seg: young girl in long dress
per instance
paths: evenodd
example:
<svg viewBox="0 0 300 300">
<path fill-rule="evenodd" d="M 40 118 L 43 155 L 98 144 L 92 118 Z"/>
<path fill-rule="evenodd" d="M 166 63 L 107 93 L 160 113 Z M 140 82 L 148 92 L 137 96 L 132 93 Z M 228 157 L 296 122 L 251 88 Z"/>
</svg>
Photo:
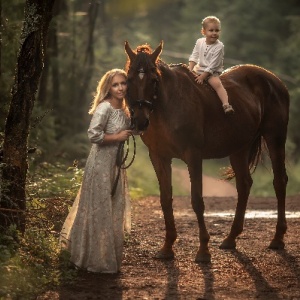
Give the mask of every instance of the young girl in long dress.
<svg viewBox="0 0 300 300">
<path fill-rule="evenodd" d="M 92 272 L 111 273 L 116 273 L 120 271 L 123 253 L 124 230 L 130 232 L 130 201 L 128 193 L 126 174 L 122 169 L 115 193 L 111 196 L 112 188 L 117 174 L 116 159 L 119 143 L 128 139 L 131 133 L 130 127 L 130 119 L 124 98 L 127 90 L 127 77 L 125 71 L 118 69 L 114 69 L 107 72 L 99 82 L 96 95 L 89 113 L 93 114 L 88 131 L 88 136 L 92 144 L 85 168 L 81 187 L 61 231 L 61 243 L 71 254 L 70 260 L 78 267 Z"/>
</svg>

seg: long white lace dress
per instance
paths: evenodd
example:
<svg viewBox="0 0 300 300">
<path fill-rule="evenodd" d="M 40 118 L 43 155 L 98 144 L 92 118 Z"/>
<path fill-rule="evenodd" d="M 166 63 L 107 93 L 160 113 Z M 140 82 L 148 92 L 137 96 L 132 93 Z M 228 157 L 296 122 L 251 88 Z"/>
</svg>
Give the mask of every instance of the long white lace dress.
<svg viewBox="0 0 300 300">
<path fill-rule="evenodd" d="M 105 133 L 110 134 L 119 132 L 129 127 L 129 120 L 123 109 L 114 109 L 109 102 L 105 101 L 99 104 L 92 118 L 88 131 L 88 136 L 92 144 L 91 150 L 86 163 L 82 184 L 74 203 L 64 223 L 61 233 L 61 245 L 69 250 L 71 255 L 70 261 L 78 267 L 92 272 L 111 273 L 117 273 L 120 269 L 122 260 L 123 252 L 124 230 L 130 232 L 131 221 L 130 216 L 130 201 L 128 191 L 127 180 L 125 170 L 122 169 L 114 197 L 111 196 L 112 187 L 115 180 L 117 171 L 116 164 L 116 157 L 119 143 L 104 145 L 101 144 Z"/>
</svg>

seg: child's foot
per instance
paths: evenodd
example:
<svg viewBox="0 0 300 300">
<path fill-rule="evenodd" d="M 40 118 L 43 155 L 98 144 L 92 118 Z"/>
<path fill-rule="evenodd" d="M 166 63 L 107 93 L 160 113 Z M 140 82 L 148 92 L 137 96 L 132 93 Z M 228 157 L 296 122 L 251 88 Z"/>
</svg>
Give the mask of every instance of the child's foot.
<svg viewBox="0 0 300 300">
<path fill-rule="evenodd" d="M 224 104 L 223 107 L 225 114 L 234 114 L 234 110 L 230 104 Z"/>
</svg>

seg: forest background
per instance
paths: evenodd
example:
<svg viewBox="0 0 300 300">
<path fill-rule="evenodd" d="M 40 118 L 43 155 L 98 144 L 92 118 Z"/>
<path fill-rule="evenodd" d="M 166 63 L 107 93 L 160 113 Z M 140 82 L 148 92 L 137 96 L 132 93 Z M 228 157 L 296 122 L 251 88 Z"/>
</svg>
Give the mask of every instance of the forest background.
<svg viewBox="0 0 300 300">
<path fill-rule="evenodd" d="M 166 63 L 187 63 L 196 39 L 200 37 L 201 20 L 208 15 L 215 15 L 222 20 L 222 28 L 221 39 L 225 45 L 225 68 L 246 63 L 259 65 L 273 72 L 281 78 L 288 87 L 291 97 L 290 118 L 287 147 L 287 155 L 288 171 L 290 176 L 289 193 L 298 192 L 297 165 L 300 149 L 299 115 L 300 111 L 300 90 L 299 85 L 300 53 L 298 48 L 300 43 L 300 6 L 297 0 L 277 1 L 268 0 L 260 1 L 176 0 L 128 1 L 107 0 L 97 1 L 61 0 L 55 2 L 53 18 L 50 24 L 48 36 L 48 45 L 44 67 L 40 81 L 31 122 L 29 147 L 38 148 L 34 155 L 30 155 L 30 169 L 34 168 L 45 162 L 53 164 L 60 163 L 71 166 L 75 160 L 79 168 L 83 168 L 90 146 L 85 134 L 91 117 L 87 112 L 92 101 L 98 81 L 107 70 L 116 67 L 123 68 L 127 58 L 124 51 L 124 41 L 128 40 L 133 48 L 144 43 L 149 43 L 154 49 L 163 39 L 164 47 L 161 57 Z M 7 112 L 9 107 L 16 63 L 16 58 L 19 48 L 21 27 L 24 15 L 24 0 L 2 1 L 1 34 L 0 131 L 2 141 Z M 158 192 L 155 176 L 146 153 L 148 151 L 138 142 L 137 164 L 130 171 L 131 188 L 140 189 L 147 194 L 154 194 Z M 147 177 L 154 178 L 144 186 L 143 174 L 138 171 L 144 164 L 143 170 L 148 169 Z M 266 191 L 266 186 L 258 186 L 254 192 L 259 194 Z M 206 172 L 218 176 L 215 168 L 206 167 Z M 270 177 L 269 168 L 266 175 Z M 267 182 L 268 186 L 272 179 Z"/>
<path fill-rule="evenodd" d="M 21 238 L 21 249 L 12 242 L 7 243 L 7 237 L 0 236 L 0 282 L 3 283 L 0 296 L 9 294 L 23 297 L 40 287 L 58 280 L 62 273 L 57 271 L 58 258 L 57 237 L 61 223 L 79 187 L 84 166 L 90 147 L 86 132 L 91 116 L 87 113 L 93 98 L 98 81 L 105 72 L 112 68 L 123 68 L 127 58 L 124 51 L 124 41 L 128 40 L 132 48 L 144 43 L 150 44 L 154 50 L 162 39 L 165 45 L 160 59 L 168 63 L 188 63 L 188 58 L 194 46 L 196 39 L 200 37 L 201 21 L 206 15 L 215 15 L 222 20 L 221 40 L 225 45 L 225 68 L 240 64 L 255 64 L 274 72 L 287 86 L 291 96 L 290 117 L 287 146 L 287 169 L 289 177 L 288 194 L 298 194 L 300 190 L 300 165 L 299 161 L 300 147 L 300 72 L 300 31 L 300 6 L 298 0 L 275 1 L 271 0 L 125 0 L 56 0 L 49 29 L 47 50 L 32 115 L 28 146 L 37 150 L 29 156 L 29 168 L 27 184 L 28 208 L 39 212 L 31 215 L 25 235 Z M 5 124 L 10 104 L 24 15 L 25 0 L 0 1 L 1 26 L 0 47 L 0 151 L 4 138 Z M 147 154 L 147 150 L 137 137 L 137 158 L 128 171 L 132 198 L 158 194 L 158 184 Z M 272 195 L 272 178 L 270 168 L 267 161 L 264 167 L 256 171 L 252 193 L 261 196 Z M 228 160 L 205 162 L 205 173 L 217 177 L 220 167 L 228 165 Z M 182 195 L 188 192 L 174 184 L 174 195 Z M 180 161 L 174 161 L 174 165 L 180 168 L 186 167 Z M 7 266 L 18 265 L 15 273 Z"/>
</svg>

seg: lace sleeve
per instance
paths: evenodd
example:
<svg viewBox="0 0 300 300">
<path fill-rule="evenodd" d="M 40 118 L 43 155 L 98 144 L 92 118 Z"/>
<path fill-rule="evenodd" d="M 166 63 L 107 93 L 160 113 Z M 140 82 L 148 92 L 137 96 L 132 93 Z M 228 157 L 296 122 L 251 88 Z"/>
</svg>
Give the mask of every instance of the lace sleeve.
<svg viewBox="0 0 300 300">
<path fill-rule="evenodd" d="M 97 108 L 92 117 L 88 131 L 87 130 L 88 137 L 92 143 L 100 143 L 103 141 L 105 133 L 105 129 L 111 110 L 110 112 L 110 107 L 109 103 L 105 102 L 99 104 Z"/>
</svg>

